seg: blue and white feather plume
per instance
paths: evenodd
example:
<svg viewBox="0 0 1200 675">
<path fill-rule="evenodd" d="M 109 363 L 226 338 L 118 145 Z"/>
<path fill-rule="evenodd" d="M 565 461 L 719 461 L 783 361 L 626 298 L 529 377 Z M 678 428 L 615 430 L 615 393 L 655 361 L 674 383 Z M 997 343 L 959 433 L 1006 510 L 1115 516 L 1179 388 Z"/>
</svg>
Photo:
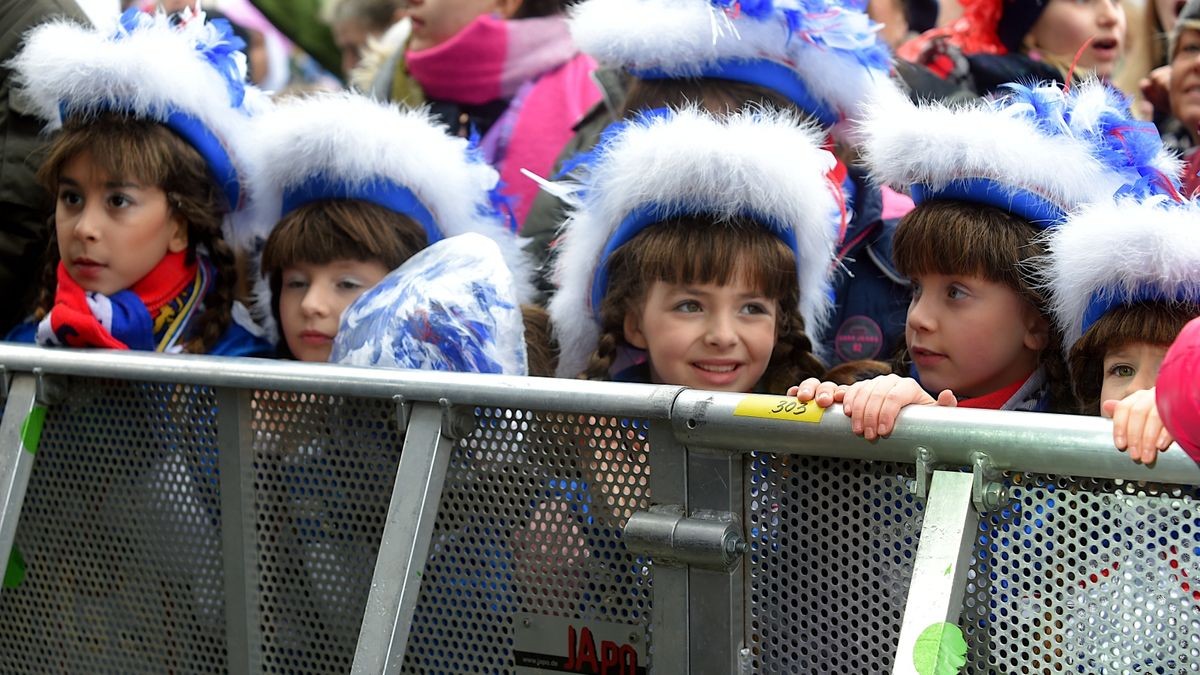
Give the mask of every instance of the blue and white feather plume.
<svg viewBox="0 0 1200 675">
<path fill-rule="evenodd" d="M 441 240 L 415 255 L 352 303 L 344 312 L 330 358 L 331 362 L 351 365 L 461 372 L 526 375 L 528 371 L 522 312 L 518 302 L 514 280 L 496 243 L 483 235 L 470 233 Z"/>
<path fill-rule="evenodd" d="M 599 304 L 607 288 L 607 255 L 654 223 L 685 215 L 707 215 L 721 222 L 747 216 L 776 233 L 794 251 L 799 279 L 799 309 L 807 331 L 815 335 L 824 327 L 830 307 L 830 275 L 841 212 L 825 174 L 836 164 L 833 155 L 821 148 L 823 131 L 801 125 L 792 113 L 748 111 L 722 119 L 693 108 L 674 112 L 661 111 L 616 125 L 577 168 L 578 182 L 551 186 L 571 207 L 555 257 L 553 277 L 559 287 L 548 307 L 560 351 L 558 376 L 573 377 L 582 372 L 599 339 Z"/>
</svg>

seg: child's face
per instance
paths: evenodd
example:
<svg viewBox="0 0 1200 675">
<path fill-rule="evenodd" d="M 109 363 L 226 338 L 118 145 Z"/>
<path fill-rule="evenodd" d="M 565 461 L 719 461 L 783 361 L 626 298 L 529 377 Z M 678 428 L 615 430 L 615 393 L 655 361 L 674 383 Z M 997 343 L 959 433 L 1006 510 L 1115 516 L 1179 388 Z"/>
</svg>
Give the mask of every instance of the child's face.
<svg viewBox="0 0 1200 675">
<path fill-rule="evenodd" d="M 1126 19 L 1120 0 L 1049 0 L 1045 9 L 1026 37 L 1026 46 L 1070 62 L 1087 40 L 1093 39 L 1080 56 L 1077 66 L 1081 71 L 1093 71 L 1102 78 L 1110 77 L 1125 48 Z"/>
<path fill-rule="evenodd" d="M 1045 348 L 1048 340 L 1047 323 L 1034 307 L 1006 285 L 967 275 L 920 274 L 913 277 L 913 297 L 908 311 L 906 341 L 923 385 L 934 393 L 948 388 L 960 396 L 972 397 L 991 393 L 1012 384 L 1036 369 L 1040 350 Z"/>
<path fill-rule="evenodd" d="M 1103 364 L 1103 376 L 1100 403 L 1109 400 L 1121 400 L 1133 392 L 1150 388 L 1154 386 L 1162 362 L 1168 350 L 1167 346 L 1144 343 L 1127 343 L 1107 352 Z"/>
<path fill-rule="evenodd" d="M 457 34 L 479 16 L 499 10 L 499 0 L 409 0 L 407 15 L 412 25 L 408 48 L 412 50 L 423 50 L 442 44 Z"/>
<path fill-rule="evenodd" d="M 284 336 L 291 353 L 300 361 L 323 362 L 328 360 L 343 312 L 354 300 L 382 280 L 390 271 L 379 261 L 340 260 L 325 264 L 299 264 L 283 269 L 278 307 Z"/>
<path fill-rule="evenodd" d="M 1184 29 L 1180 35 L 1174 56 L 1171 61 L 1171 69 L 1168 87 L 1172 115 L 1188 129 L 1194 140 L 1200 138 L 1197 129 L 1200 125 L 1200 30 Z"/>
<path fill-rule="evenodd" d="M 630 345 L 647 351 L 653 382 L 711 390 L 738 392 L 751 392 L 765 372 L 775 345 L 778 303 L 742 281 L 727 285 L 705 284 L 677 284 L 657 281 L 649 289 L 640 312 L 629 312 L 625 317 L 624 336 Z"/>
<path fill-rule="evenodd" d="M 86 290 L 111 295 L 131 287 L 143 278 L 170 252 L 180 252 L 187 248 L 187 228 L 181 217 L 169 208 L 166 194 L 158 187 L 108 175 L 94 165 L 90 152 L 84 151 L 64 164 L 59 176 L 55 215 L 57 242 L 62 263 L 73 280 Z"/>
</svg>

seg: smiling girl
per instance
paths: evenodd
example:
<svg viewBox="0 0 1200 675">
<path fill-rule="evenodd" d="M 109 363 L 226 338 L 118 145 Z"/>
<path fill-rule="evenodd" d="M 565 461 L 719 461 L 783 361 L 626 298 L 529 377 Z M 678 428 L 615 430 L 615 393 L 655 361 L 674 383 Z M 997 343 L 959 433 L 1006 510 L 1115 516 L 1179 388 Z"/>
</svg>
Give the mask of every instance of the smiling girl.
<svg viewBox="0 0 1200 675">
<path fill-rule="evenodd" d="M 610 129 L 586 165 L 584 196 L 567 222 L 555 271 L 562 285 L 548 307 L 561 349 L 559 375 L 683 385 L 704 389 L 744 392 L 785 387 L 789 377 L 822 372 L 806 333 L 825 320 L 835 230 L 840 216 L 825 174 L 835 161 L 809 129 L 799 128 L 788 113 L 744 112 L 723 120 L 692 108 L 675 113 L 658 112 Z M 645 363 L 624 368 L 622 352 L 644 352 Z"/>
<path fill-rule="evenodd" d="M 236 278 L 233 253 L 222 237 L 223 218 L 241 202 L 239 143 L 247 124 L 244 58 L 226 22 L 205 23 L 202 13 L 174 28 L 166 18 L 129 11 L 114 34 L 57 22 L 33 30 L 13 64 L 24 93 L 51 126 L 62 126 L 38 174 L 42 183 L 56 198 L 54 235 L 34 320 L 18 328 L 9 338 L 49 345 L 240 355 L 264 353 L 270 349 L 233 295 Z"/>
</svg>

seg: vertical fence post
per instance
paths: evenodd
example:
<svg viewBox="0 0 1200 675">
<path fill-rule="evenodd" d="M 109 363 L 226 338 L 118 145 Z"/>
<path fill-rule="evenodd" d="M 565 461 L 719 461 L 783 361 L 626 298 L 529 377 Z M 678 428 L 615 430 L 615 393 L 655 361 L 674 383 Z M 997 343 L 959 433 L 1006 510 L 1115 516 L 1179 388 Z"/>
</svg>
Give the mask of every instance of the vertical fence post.
<svg viewBox="0 0 1200 675">
<path fill-rule="evenodd" d="M 687 567 L 652 565 L 652 595 L 651 628 L 653 654 L 650 660 L 655 673 L 689 673 L 689 576 Z M 688 506 L 688 473 L 687 450 L 675 437 L 669 420 L 651 420 L 649 434 L 649 474 L 648 481 L 652 503 L 680 506 L 686 515 Z"/>
<path fill-rule="evenodd" d="M 449 462 L 457 434 L 453 429 L 462 427 L 465 415 L 451 411 L 449 404 L 443 400 L 442 408 L 426 403 L 416 403 L 408 417 L 406 435 L 380 545 L 352 669 L 353 673 L 398 673 L 402 666 Z"/>
<path fill-rule="evenodd" d="M 745 568 L 740 566 L 731 572 L 708 570 L 692 566 L 689 570 L 689 616 L 691 673 L 714 675 L 739 672 L 739 656 L 745 640 Z M 703 449 L 692 446 L 688 448 L 688 514 L 704 511 L 735 514 L 740 520 L 744 504 L 744 484 L 743 457 L 742 453 Z"/>
<path fill-rule="evenodd" d="M 262 637 L 258 609 L 258 572 L 256 546 L 257 541 L 253 479 L 253 441 L 251 395 L 249 390 L 223 387 L 216 390 L 219 476 L 224 567 L 227 657 L 230 673 L 252 673 L 261 671 L 262 655 Z"/>
<path fill-rule="evenodd" d="M 11 559 L 18 523 L 40 438 L 46 410 L 45 402 L 38 401 L 38 377 L 31 374 L 19 374 L 14 376 L 9 390 L 0 427 L 0 564 L 7 564 Z"/>
<path fill-rule="evenodd" d="M 941 623 L 957 624 L 961 612 L 968 570 L 970 566 L 974 539 L 978 529 L 978 515 L 972 503 L 973 474 L 949 471 L 937 471 L 933 474 L 898 644 L 893 674 L 916 672 L 914 661 L 918 639 L 926 629 Z"/>
</svg>

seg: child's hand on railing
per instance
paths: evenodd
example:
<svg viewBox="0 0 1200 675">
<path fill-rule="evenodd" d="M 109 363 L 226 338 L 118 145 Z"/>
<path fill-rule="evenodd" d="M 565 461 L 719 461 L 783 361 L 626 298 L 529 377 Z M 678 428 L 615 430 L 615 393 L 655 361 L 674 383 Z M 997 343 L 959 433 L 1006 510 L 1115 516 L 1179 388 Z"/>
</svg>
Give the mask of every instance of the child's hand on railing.
<svg viewBox="0 0 1200 675">
<path fill-rule="evenodd" d="M 1153 464 L 1159 452 L 1165 451 L 1173 441 L 1171 434 L 1165 428 L 1158 413 L 1155 388 L 1133 392 L 1121 400 L 1106 400 L 1102 407 L 1104 414 L 1113 417 L 1113 440 L 1117 449 L 1127 451 L 1133 461 L 1148 465 Z"/>
<path fill-rule="evenodd" d="M 895 420 L 902 408 L 909 405 L 935 405 L 947 407 L 957 407 L 957 399 L 950 390 L 943 390 L 935 400 L 912 378 L 902 378 L 894 374 L 877 377 L 848 386 L 808 379 L 789 390 L 789 395 L 794 395 L 800 400 L 815 400 L 818 406 L 825 407 L 838 403 L 843 404 L 843 412 L 852 419 L 852 432 L 869 440 L 887 436 L 894 430 Z"/>
</svg>

